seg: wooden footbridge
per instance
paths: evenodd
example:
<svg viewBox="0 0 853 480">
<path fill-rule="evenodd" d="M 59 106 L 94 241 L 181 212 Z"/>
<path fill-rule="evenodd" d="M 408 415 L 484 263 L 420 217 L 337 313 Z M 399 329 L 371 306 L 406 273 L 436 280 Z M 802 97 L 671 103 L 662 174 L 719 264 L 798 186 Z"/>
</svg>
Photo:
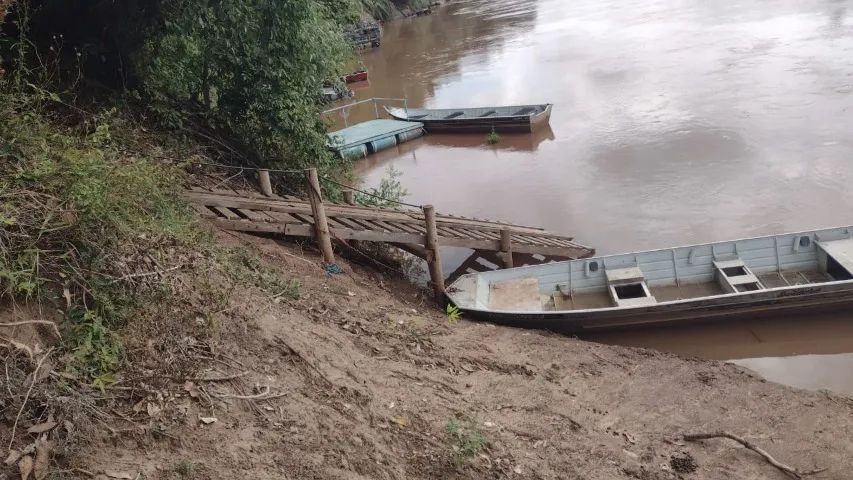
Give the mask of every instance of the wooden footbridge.
<svg viewBox="0 0 853 480">
<path fill-rule="evenodd" d="M 423 258 L 429 263 L 432 282 L 437 293 L 443 295 L 443 278 L 438 253 L 438 246 L 464 247 L 476 250 L 498 252 L 504 267 L 513 267 L 513 253 L 566 258 L 585 258 L 594 254 L 594 250 L 573 241 L 572 237 L 551 234 L 539 228 L 481 219 L 435 213 L 433 207 L 425 206 L 420 210 L 378 208 L 356 205 L 351 191 L 345 191 L 346 204 L 324 202 L 316 173 L 312 168 L 309 172 L 309 199 L 274 195 L 267 172 L 259 170 L 261 193 L 251 191 L 189 186 L 185 193 L 186 200 L 198 214 L 224 229 L 248 232 L 272 232 L 292 236 L 315 238 L 320 246 L 326 262 L 334 262 L 331 240 L 382 242 L 392 244 Z"/>
</svg>

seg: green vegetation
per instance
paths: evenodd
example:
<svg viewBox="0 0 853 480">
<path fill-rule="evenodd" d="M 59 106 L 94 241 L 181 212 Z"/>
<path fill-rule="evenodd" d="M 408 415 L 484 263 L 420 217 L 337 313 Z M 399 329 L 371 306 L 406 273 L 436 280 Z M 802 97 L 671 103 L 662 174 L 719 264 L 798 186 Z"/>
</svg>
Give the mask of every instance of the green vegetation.
<svg viewBox="0 0 853 480">
<path fill-rule="evenodd" d="M 185 173 L 176 160 L 199 155 L 225 161 L 289 168 L 315 165 L 328 174 L 346 174 L 346 166 L 337 166 L 324 146 L 325 128 L 317 115 L 322 105 L 318 89 L 325 80 L 337 78 L 350 50 L 342 36 L 346 26 L 358 19 L 359 0 L 296 0 L 285 2 L 257 2 L 196 0 L 120 2 L 89 0 L 72 4 L 47 0 L 0 2 L 0 14 L 11 8 L 0 29 L 0 290 L 3 300 L 49 306 L 48 311 L 61 311 L 68 373 L 104 389 L 129 360 L 126 329 L 169 328 L 185 329 L 203 319 L 206 326 L 217 327 L 216 312 L 223 311 L 223 282 L 255 284 L 277 301 L 298 299 L 300 284 L 262 267 L 248 252 L 219 252 L 185 208 L 179 192 Z M 198 268 L 218 269 L 224 281 L 202 271 Z M 182 275 L 198 275 L 195 282 L 176 281 Z M 192 303 L 191 298 L 211 298 L 204 304 Z M 157 323 L 169 317 L 169 326 Z"/>
<path fill-rule="evenodd" d="M 453 464 L 459 467 L 473 457 L 485 447 L 487 442 L 477 422 L 473 420 L 465 418 L 450 418 L 446 425 L 446 429 L 451 439 L 452 457 Z"/>
<path fill-rule="evenodd" d="M 300 284 L 296 279 L 284 280 L 279 273 L 263 265 L 255 255 L 245 248 L 237 247 L 227 251 L 226 271 L 235 283 L 254 285 L 271 295 L 273 299 L 283 298 L 290 300 L 297 300 L 300 296 Z"/>
<path fill-rule="evenodd" d="M 148 101 L 161 123 L 171 128 L 197 129 L 200 120 L 207 130 L 214 129 L 254 164 L 278 167 L 299 167 L 314 165 L 328 171 L 334 160 L 325 147 L 325 128 L 318 115 L 321 105 L 319 90 L 324 81 L 340 77 L 340 67 L 351 53 L 343 37 L 343 23 L 354 19 L 351 3 L 343 1 L 295 0 L 284 2 L 246 2 L 242 0 L 225 0 L 214 2 L 184 0 L 162 3 L 160 12 L 163 22 L 135 56 L 140 88 L 138 93 Z"/>
<path fill-rule="evenodd" d="M 380 182 L 379 187 L 367 190 L 367 194 L 356 191 L 355 197 L 356 203 L 361 205 L 384 208 L 392 208 L 400 206 L 398 202 L 403 200 L 409 193 L 402 185 L 399 179 L 403 174 L 392 166 L 389 166 Z"/>
<path fill-rule="evenodd" d="M 501 137 L 493 128 L 492 131 L 487 135 L 486 140 L 489 145 L 495 145 L 501 142 Z"/>
<path fill-rule="evenodd" d="M 162 166 L 142 158 L 133 158 L 122 155 L 111 134 L 115 126 L 111 115 L 96 116 L 75 129 L 59 128 L 49 116 L 39 110 L 39 97 L 9 90 L 0 94 L 0 216 L 3 226 L 0 235 L 0 275 L 5 299 L 54 304 L 64 313 L 65 336 L 71 356 L 71 368 L 84 378 L 96 379 L 102 387 L 125 357 L 121 341 L 114 331 L 147 297 L 161 294 L 155 272 L 139 270 L 152 268 L 140 258 L 148 248 L 153 248 L 149 255 L 157 253 L 157 247 L 197 244 L 204 236 L 193 227 L 189 214 L 183 209 L 176 188 L 180 175 L 175 168 Z"/>
<path fill-rule="evenodd" d="M 453 324 L 457 323 L 462 317 L 462 313 L 459 308 L 451 304 L 447 304 L 445 313 L 450 323 Z"/>
<path fill-rule="evenodd" d="M 194 464 L 188 460 L 182 459 L 175 464 L 174 470 L 179 476 L 181 478 L 188 478 L 193 472 L 195 468 Z"/>
</svg>

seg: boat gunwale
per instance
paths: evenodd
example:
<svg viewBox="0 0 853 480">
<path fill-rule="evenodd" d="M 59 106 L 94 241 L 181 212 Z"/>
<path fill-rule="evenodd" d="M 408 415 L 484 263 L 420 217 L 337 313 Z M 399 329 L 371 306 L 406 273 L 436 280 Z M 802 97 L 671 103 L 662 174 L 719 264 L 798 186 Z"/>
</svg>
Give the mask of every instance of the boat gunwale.
<svg viewBox="0 0 853 480">
<path fill-rule="evenodd" d="M 458 307 L 464 311 L 487 313 L 521 315 L 547 315 L 586 314 L 594 312 L 610 312 L 617 311 L 622 312 L 632 310 L 640 311 L 644 310 L 653 310 L 658 307 L 725 298 L 753 297 L 767 293 L 790 290 L 803 290 L 807 288 L 812 288 L 816 285 L 825 286 L 835 286 L 849 284 L 853 284 L 853 279 L 848 279 L 769 288 L 755 291 L 725 293 L 721 294 L 658 302 L 650 305 L 636 305 L 564 310 L 543 310 L 526 311 L 487 309 L 461 306 L 454 301 L 452 293 L 447 293 L 448 298 Z M 673 251 L 673 250 L 708 246 L 769 238 L 777 238 L 783 236 L 798 236 L 807 235 L 814 236 L 821 232 L 846 229 L 850 236 L 853 226 L 843 226 L 831 227 L 815 230 L 808 230 L 769 235 L 687 245 L 643 251 L 630 252 L 556 262 L 546 264 L 530 265 L 512 268 L 512 270 L 525 270 L 576 262 L 585 262 L 629 255 Z M 448 292 L 458 283 L 467 277 L 475 277 L 484 274 L 509 270 L 510 269 L 464 274 L 447 287 Z M 816 244 L 822 240 L 815 240 Z"/>
<path fill-rule="evenodd" d="M 435 122 L 460 123 L 466 121 L 476 121 L 481 120 L 487 123 L 486 120 L 525 119 L 530 120 L 537 118 L 550 112 L 553 106 L 550 102 L 543 104 L 510 105 L 494 107 L 474 107 L 435 109 L 393 107 L 385 106 L 383 107 L 387 113 L 395 118 L 406 121 L 414 121 L 426 123 Z M 493 109 L 501 108 L 506 109 L 522 108 L 525 107 L 545 107 L 540 111 L 534 111 L 529 114 L 492 116 L 486 118 L 461 116 L 449 119 L 438 118 L 432 119 L 419 118 L 415 119 L 410 119 L 410 112 L 423 112 L 427 115 L 442 113 L 453 113 L 459 111 L 470 110 Z M 393 113 L 402 111 L 405 116 Z"/>
</svg>

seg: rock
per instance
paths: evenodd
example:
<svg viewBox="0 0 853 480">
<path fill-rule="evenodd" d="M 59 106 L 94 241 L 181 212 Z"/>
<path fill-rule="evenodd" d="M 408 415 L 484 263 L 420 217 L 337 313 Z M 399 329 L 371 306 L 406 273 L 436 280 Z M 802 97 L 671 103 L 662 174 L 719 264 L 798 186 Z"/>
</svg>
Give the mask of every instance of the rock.
<svg viewBox="0 0 853 480">
<path fill-rule="evenodd" d="M 216 422 L 219 420 L 215 417 L 206 417 L 198 416 L 199 420 L 204 424 L 211 424 Z"/>
</svg>

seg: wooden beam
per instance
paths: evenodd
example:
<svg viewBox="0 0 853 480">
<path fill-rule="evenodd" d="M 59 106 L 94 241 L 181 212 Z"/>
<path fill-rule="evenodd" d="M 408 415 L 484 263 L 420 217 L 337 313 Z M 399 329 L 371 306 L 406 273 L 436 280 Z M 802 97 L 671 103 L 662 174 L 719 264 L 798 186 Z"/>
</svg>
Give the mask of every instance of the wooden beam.
<svg viewBox="0 0 853 480">
<path fill-rule="evenodd" d="M 504 268 L 513 268 L 513 256 L 511 236 L 511 232 L 505 229 L 501 231 L 500 245 L 501 257 L 503 262 Z"/>
<path fill-rule="evenodd" d="M 445 290 L 444 279 L 440 261 L 438 235 L 434 208 L 431 204 L 423 207 L 426 229 L 426 241 L 424 245 L 425 250 L 429 252 L 427 260 L 432 284 L 436 301 L 443 304 L 445 300 Z"/>
<path fill-rule="evenodd" d="M 258 170 L 258 172 L 261 191 L 264 195 L 269 196 L 273 196 L 273 190 L 271 184 L 270 175 L 269 171 L 265 169 Z"/>
<path fill-rule="evenodd" d="M 316 168 L 310 168 L 308 171 L 308 190 L 312 213 L 315 223 L 315 237 L 320 247 L 323 257 L 325 263 L 329 264 L 334 263 L 334 256 L 328 223 L 322 198 L 320 185 Z"/>
</svg>

